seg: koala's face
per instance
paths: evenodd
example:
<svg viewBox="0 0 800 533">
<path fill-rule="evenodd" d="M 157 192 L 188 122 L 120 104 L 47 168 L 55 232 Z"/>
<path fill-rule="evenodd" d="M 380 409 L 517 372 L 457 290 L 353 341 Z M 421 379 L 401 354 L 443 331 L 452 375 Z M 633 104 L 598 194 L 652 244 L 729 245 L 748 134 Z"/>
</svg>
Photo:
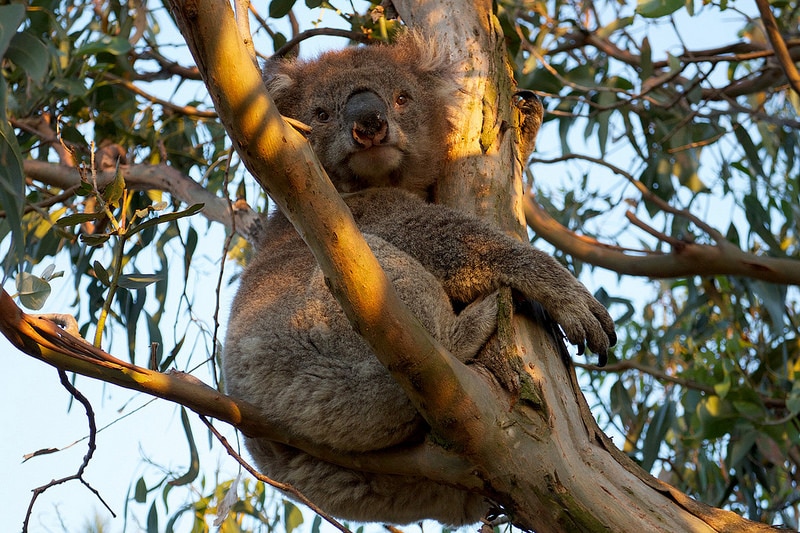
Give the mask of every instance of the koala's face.
<svg viewBox="0 0 800 533">
<path fill-rule="evenodd" d="M 448 152 L 448 136 L 451 130 L 449 115 L 456 84 L 447 59 L 436 53 L 430 44 L 416 36 L 402 38 L 396 45 L 353 48 L 322 55 L 319 59 L 306 63 L 283 61 L 270 62 L 265 69 L 266 83 L 282 114 L 301 121 L 312 128 L 308 138 L 327 173 L 340 191 L 348 192 L 370 187 L 398 187 L 424 194 L 437 177 Z"/>
</svg>

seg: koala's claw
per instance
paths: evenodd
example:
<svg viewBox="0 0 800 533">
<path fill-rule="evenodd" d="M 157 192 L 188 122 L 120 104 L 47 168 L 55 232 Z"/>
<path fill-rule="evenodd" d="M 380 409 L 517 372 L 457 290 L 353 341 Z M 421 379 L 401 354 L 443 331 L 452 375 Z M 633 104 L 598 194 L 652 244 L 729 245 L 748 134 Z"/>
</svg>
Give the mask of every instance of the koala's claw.
<svg viewBox="0 0 800 533">
<path fill-rule="evenodd" d="M 587 347 L 594 353 L 598 355 L 598 366 L 604 366 L 607 362 L 607 355 L 609 347 L 615 345 L 617 340 L 613 320 L 605 308 L 587 292 L 582 297 L 567 303 L 555 303 L 550 313 L 562 328 L 568 341 L 577 347 L 577 355 L 584 355 Z"/>
</svg>

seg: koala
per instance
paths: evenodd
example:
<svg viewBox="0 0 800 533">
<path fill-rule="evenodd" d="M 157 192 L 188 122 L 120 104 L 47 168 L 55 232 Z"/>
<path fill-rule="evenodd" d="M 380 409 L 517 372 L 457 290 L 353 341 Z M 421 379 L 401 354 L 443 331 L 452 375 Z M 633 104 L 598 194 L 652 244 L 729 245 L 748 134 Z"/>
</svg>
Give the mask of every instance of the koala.
<svg viewBox="0 0 800 533">
<path fill-rule="evenodd" d="M 564 268 L 550 256 L 466 214 L 426 201 L 447 159 L 451 109 L 458 86 L 454 64 L 434 44 L 409 31 L 394 44 L 354 48 L 326 53 L 311 61 L 273 60 L 264 67 L 265 82 L 281 113 L 311 126 L 307 137 L 327 173 L 344 198 L 366 240 L 399 295 L 432 336 L 466 364 L 474 360 L 496 329 L 496 289 L 509 285 L 522 297 L 540 301 L 571 342 L 603 355 L 615 341 L 614 324 L 604 307 Z M 352 327 L 325 284 L 324 276 L 307 247 L 286 218 L 277 211 L 267 219 L 267 237 L 241 278 L 239 291 L 232 305 L 222 365 L 227 393 L 259 406 L 265 417 L 287 428 L 291 435 L 347 454 L 379 451 L 419 444 L 430 430 L 405 394 Z M 344 468 L 285 445 L 258 438 L 246 438 L 246 446 L 263 473 L 295 487 L 330 514 L 347 520 L 404 524 L 430 518 L 451 526 L 473 523 L 485 515 L 491 504 L 481 495 L 420 477 L 368 473 Z M 538 116 L 527 119 L 522 146 L 531 146 L 541 120 L 541 105 L 523 94 L 520 110 L 533 109 Z"/>
</svg>

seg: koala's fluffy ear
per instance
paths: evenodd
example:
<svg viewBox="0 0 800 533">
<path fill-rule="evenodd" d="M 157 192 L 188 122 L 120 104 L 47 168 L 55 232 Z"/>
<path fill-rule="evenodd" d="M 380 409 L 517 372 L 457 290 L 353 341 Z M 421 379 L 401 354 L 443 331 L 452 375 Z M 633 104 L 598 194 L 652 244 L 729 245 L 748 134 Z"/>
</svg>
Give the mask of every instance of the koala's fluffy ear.
<svg viewBox="0 0 800 533">
<path fill-rule="evenodd" d="M 394 44 L 388 47 L 393 58 L 398 64 L 412 65 L 414 70 L 420 78 L 425 80 L 427 86 L 432 92 L 433 99 L 439 103 L 440 108 L 446 114 L 446 120 L 451 121 L 456 110 L 458 100 L 457 94 L 461 87 L 462 78 L 456 62 L 454 62 L 452 50 L 446 45 L 422 34 L 418 30 L 408 29 L 397 38 Z"/>
<path fill-rule="evenodd" d="M 290 94 L 294 89 L 296 85 L 295 79 L 297 79 L 296 72 L 299 69 L 295 60 L 279 59 L 271 59 L 266 61 L 262 70 L 262 77 L 267 88 L 272 98 L 277 102 Z"/>
<path fill-rule="evenodd" d="M 450 50 L 448 46 L 423 35 L 418 31 L 409 29 L 399 35 L 393 46 L 393 50 L 399 62 L 414 65 L 419 71 L 434 75 L 442 79 L 448 79 L 455 80 L 457 74 Z"/>
</svg>

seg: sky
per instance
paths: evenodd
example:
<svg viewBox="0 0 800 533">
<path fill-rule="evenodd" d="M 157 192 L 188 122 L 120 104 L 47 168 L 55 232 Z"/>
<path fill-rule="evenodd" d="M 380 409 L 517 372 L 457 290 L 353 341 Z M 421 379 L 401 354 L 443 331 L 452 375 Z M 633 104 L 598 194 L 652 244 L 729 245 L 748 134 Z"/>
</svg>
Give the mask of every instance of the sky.
<svg viewBox="0 0 800 533">
<path fill-rule="evenodd" d="M 77 404 L 70 405 L 68 394 L 60 384 L 55 369 L 19 352 L 0 336 L 4 372 L 0 373 L 0 426 L 4 434 L 0 442 L 0 513 L 3 531 L 19 531 L 30 499 L 31 490 L 56 478 L 74 474 L 86 452 L 87 423 L 83 409 Z M 84 477 L 103 497 L 118 517 L 125 513 L 126 501 L 134 482 L 144 475 L 150 486 L 163 475 L 162 467 L 182 473 L 188 465 L 188 453 L 178 406 L 83 377 L 77 377 L 77 384 L 82 393 L 91 399 L 101 431 L 97 435 L 97 449 Z M 94 495 L 77 482 L 72 481 L 49 490 L 36 502 L 30 532 L 84 531 L 96 514 L 114 532 L 123 531 L 122 519 L 113 520 Z M 210 324 L 215 302 L 210 298 L 209 283 L 216 284 L 224 234 L 215 226 L 203 234 L 202 223 L 197 262 L 198 271 L 187 292 L 192 296 L 197 320 Z M 210 447 L 205 428 L 195 421 L 193 431 L 207 475 L 213 476 L 214 465 L 219 465 L 225 480 L 237 474 L 237 465 L 220 451 L 220 446 Z M 726 21 L 718 21 L 710 27 L 701 21 L 684 17 L 681 21 L 682 34 L 697 38 L 696 46 L 704 46 L 704 41 L 718 45 Z M 43 312 L 63 312 L 74 297 L 72 280 L 68 277 L 55 280 L 52 294 Z M 630 289 L 630 285 L 621 288 L 615 274 L 599 272 L 582 279 L 593 290 L 604 285 L 612 295 Z M 548 133 L 547 125 L 540 136 L 539 153 L 556 153 L 560 148 L 546 139 L 559 137 L 556 132 Z M 236 287 L 225 283 L 220 299 L 223 325 Z M 195 363 L 206 357 L 209 344 L 207 337 L 197 331 Z M 124 335 L 117 331 L 109 351 L 125 359 Z M 65 448 L 62 452 L 36 457 L 23 463 L 23 456 L 44 448 Z M 164 321 L 165 347 L 170 348 L 172 325 Z M 657 32 L 650 36 L 654 51 L 664 47 Z M 136 503 L 135 515 L 144 520 L 146 508 Z M 141 531 L 137 523 L 129 522 L 126 531 Z M 6 291 L 14 293 L 13 282 L 5 282 Z M 208 382 L 208 375 L 201 367 L 198 376 Z M 173 255 L 172 264 L 181 264 L 182 258 Z M 324 23 L 333 23 L 335 18 L 330 12 Z M 172 303 L 181 300 L 178 294 L 168 298 Z M 147 350 L 143 347 L 138 357 L 145 358 Z M 235 440 L 233 432 L 228 429 L 225 435 Z M 736 37 L 728 31 L 726 43 Z M 342 40 L 336 40 L 330 46 L 341 46 Z M 227 265 L 227 276 L 233 272 L 233 266 Z M 307 523 L 311 521 L 312 513 L 306 513 Z M 330 45 L 318 40 L 316 46 Z M 69 270 L 68 263 L 58 269 Z M 207 484 L 215 485 L 212 477 Z"/>
</svg>

